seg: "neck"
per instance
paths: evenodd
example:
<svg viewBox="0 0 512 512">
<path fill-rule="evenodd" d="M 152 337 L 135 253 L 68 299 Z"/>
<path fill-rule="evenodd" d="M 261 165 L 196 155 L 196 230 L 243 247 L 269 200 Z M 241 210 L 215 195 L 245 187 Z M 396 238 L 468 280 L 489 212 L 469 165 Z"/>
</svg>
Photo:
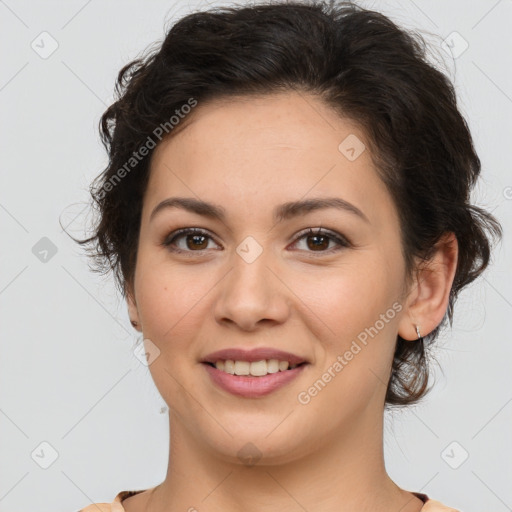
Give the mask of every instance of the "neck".
<svg viewBox="0 0 512 512">
<path fill-rule="evenodd" d="M 309 448 L 306 454 L 282 464 L 260 463 L 246 465 L 228 460 L 195 440 L 176 415 L 169 414 L 171 438 L 168 470 L 165 481 L 155 488 L 147 512 L 160 512 L 174 510 L 222 510 L 226 512 L 234 512 L 242 509 L 246 512 L 264 512 L 305 510 L 321 510 L 325 512 L 386 512 L 399 510 L 403 512 L 418 512 L 423 504 L 417 497 L 399 488 L 386 473 L 383 454 L 383 417 L 369 417 L 353 428 L 334 433 L 329 439 L 322 439 L 322 444 Z"/>
</svg>

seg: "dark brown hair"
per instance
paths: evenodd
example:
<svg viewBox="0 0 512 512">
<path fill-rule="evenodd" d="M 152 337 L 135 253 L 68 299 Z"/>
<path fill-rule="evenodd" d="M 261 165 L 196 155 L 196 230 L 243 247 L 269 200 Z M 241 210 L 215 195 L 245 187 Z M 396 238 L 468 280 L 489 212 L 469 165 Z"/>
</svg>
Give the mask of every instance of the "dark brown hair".
<svg viewBox="0 0 512 512">
<path fill-rule="evenodd" d="M 457 268 L 444 320 L 425 339 L 426 344 L 432 343 L 447 320 L 452 324 L 454 303 L 460 290 L 480 275 L 490 261 L 490 234 L 499 239 L 502 234 L 500 224 L 489 212 L 470 204 L 470 193 L 480 173 L 480 165 L 467 124 L 459 111 L 453 86 L 445 75 L 428 63 L 426 42 L 420 34 L 403 30 L 382 14 L 367 10 L 348 2 L 288 2 L 280 4 L 217 8 L 187 15 L 172 26 L 163 42 L 120 69 L 116 84 L 117 99 L 101 116 L 100 133 L 109 157 L 108 165 L 91 186 L 93 205 L 99 215 L 93 236 L 78 242 L 87 246 L 95 264 L 93 269 L 100 272 L 112 271 L 123 296 L 133 284 L 143 196 L 147 185 L 152 151 L 163 135 L 172 135 L 172 117 L 182 118 L 186 105 L 235 96 L 261 95 L 295 90 L 316 95 L 343 117 L 357 121 L 366 134 L 371 155 L 399 213 L 403 256 L 409 278 L 418 269 L 414 261 L 427 261 L 443 233 L 454 232 L 459 248 Z M 429 373 L 425 340 L 410 342 L 398 336 L 386 398 L 387 405 L 403 405 L 415 403 L 426 394 Z"/>
</svg>

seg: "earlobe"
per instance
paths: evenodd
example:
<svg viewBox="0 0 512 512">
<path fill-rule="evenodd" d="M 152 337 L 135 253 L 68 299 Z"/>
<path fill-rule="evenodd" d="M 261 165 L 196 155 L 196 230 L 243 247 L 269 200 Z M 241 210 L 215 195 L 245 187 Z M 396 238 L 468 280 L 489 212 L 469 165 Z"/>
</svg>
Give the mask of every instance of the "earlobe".
<svg viewBox="0 0 512 512">
<path fill-rule="evenodd" d="M 133 291 L 128 286 L 126 289 L 126 299 L 128 310 L 130 320 L 131 324 L 137 331 L 142 332 L 142 328 L 140 322 L 138 311 Z"/>
<path fill-rule="evenodd" d="M 457 266 L 458 254 L 458 244 L 455 235 L 450 232 L 444 234 L 435 246 L 435 251 L 430 260 L 423 265 L 416 274 L 414 288 L 410 295 L 405 314 L 400 321 L 398 334 L 405 340 L 416 340 L 419 336 L 416 326 L 421 333 L 421 337 L 425 337 L 439 325 L 445 315 L 448 306 L 450 294 Z"/>
</svg>

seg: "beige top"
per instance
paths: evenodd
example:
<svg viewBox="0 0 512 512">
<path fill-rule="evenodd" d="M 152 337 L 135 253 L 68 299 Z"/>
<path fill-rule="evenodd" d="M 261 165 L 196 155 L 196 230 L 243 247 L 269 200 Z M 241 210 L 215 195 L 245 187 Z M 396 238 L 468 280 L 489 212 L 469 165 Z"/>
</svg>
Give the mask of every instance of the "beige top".
<svg viewBox="0 0 512 512">
<path fill-rule="evenodd" d="M 123 500 L 128 498 L 134 495 L 146 491 L 144 490 L 136 490 L 134 491 L 123 491 L 119 492 L 111 503 L 97 503 L 91 504 L 80 510 L 79 512 L 126 512 L 122 504 Z M 425 503 L 420 512 L 460 512 L 457 510 L 446 506 L 438 501 L 430 499 L 427 495 L 410 491 Z"/>
</svg>

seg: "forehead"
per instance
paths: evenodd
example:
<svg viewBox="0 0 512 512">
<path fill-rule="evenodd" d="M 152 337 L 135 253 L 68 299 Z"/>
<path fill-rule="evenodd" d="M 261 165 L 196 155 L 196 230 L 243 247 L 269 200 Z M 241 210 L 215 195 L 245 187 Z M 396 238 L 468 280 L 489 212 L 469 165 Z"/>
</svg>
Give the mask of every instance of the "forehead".
<svg viewBox="0 0 512 512">
<path fill-rule="evenodd" d="M 314 150 L 319 147 L 320 137 L 323 141 L 323 149 L 337 150 L 337 140 L 344 131 L 358 135 L 360 139 L 365 138 L 357 122 L 341 117 L 318 97 L 310 94 L 295 92 L 264 95 L 236 96 L 209 101 L 198 105 L 181 123 L 168 140 L 161 144 L 155 151 L 162 152 L 166 145 L 175 145 L 179 143 L 199 143 L 206 146 L 210 140 L 215 144 L 223 146 L 223 150 L 232 149 L 254 149 L 270 146 L 278 148 L 289 145 L 290 149 L 305 150 Z M 207 132 L 209 138 L 203 138 Z"/>
<path fill-rule="evenodd" d="M 375 202 L 384 200 L 388 207 L 390 199 L 375 170 L 363 131 L 355 121 L 342 118 L 318 97 L 294 92 L 265 96 L 228 98 L 197 105 L 174 134 L 160 143 L 152 157 L 150 178 L 146 195 L 152 204 L 174 194 L 205 197 L 214 194 L 217 202 L 243 198 L 254 208 L 262 207 L 270 202 L 282 202 L 283 198 L 292 201 L 306 196 L 338 195 L 353 203 L 366 204 L 367 215 L 379 218 L 381 212 L 375 210 Z"/>
</svg>

